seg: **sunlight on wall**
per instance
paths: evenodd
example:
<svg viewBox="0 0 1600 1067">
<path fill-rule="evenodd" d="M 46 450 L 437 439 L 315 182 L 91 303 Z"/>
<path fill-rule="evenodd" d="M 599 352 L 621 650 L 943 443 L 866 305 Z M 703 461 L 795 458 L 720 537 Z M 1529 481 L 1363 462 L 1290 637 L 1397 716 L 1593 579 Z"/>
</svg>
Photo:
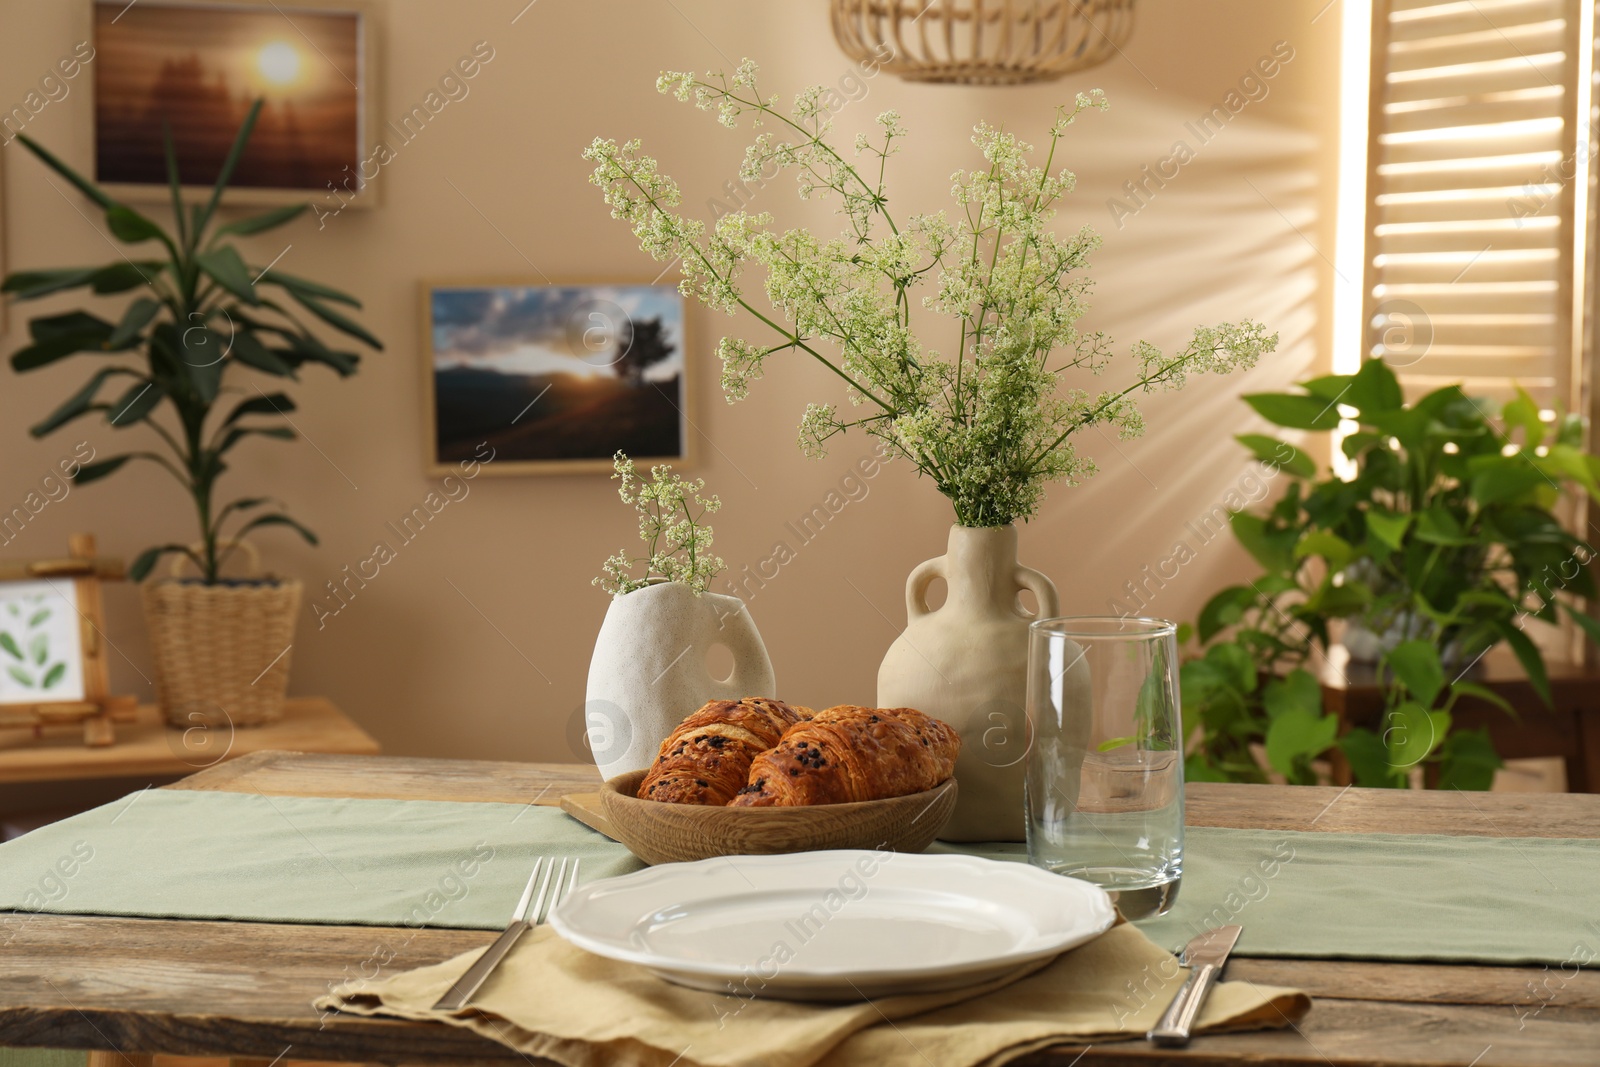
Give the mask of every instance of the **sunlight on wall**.
<svg viewBox="0 0 1600 1067">
<path fill-rule="evenodd" d="M 1359 369 L 1367 330 L 1364 314 L 1368 102 L 1372 8 L 1370 0 L 1344 0 L 1341 29 L 1339 106 L 1340 110 L 1336 266 L 1337 276 L 1333 296 L 1333 331 L 1332 368 L 1334 374 L 1350 374 Z M 1355 476 L 1355 464 L 1342 454 L 1342 440 L 1357 427 L 1354 422 L 1345 420 L 1333 434 L 1332 465 L 1336 474 L 1347 480 Z"/>
</svg>

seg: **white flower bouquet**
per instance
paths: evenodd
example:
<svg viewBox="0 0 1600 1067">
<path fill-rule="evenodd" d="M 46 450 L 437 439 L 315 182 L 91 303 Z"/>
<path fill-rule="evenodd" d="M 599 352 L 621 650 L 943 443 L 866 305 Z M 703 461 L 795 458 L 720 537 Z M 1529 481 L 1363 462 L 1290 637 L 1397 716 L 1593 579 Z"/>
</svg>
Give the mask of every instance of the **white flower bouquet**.
<svg viewBox="0 0 1600 1067">
<path fill-rule="evenodd" d="M 1051 171 L 1064 133 L 1087 110 L 1107 107 L 1098 90 L 1057 111 L 1042 165 L 1033 165 L 1034 148 L 1010 133 L 980 123 L 972 137 L 986 164 L 952 175 L 954 211 L 897 218 L 890 210 L 885 177 L 905 131 L 893 110 L 878 116 L 875 136 L 859 135 L 848 155 L 833 144 L 819 86 L 800 93 L 788 115 L 757 90 L 755 65 L 747 60 L 731 76 L 663 73 L 657 89 L 716 114 L 724 126 L 773 124 L 747 147 L 740 177 L 746 181 L 775 168 L 793 172 L 802 198 L 837 196 L 846 228 L 829 239 L 804 229 L 774 230 L 770 214 L 728 213 L 711 226 L 678 213 L 680 189 L 634 141 L 595 140 L 585 152 L 614 217 L 627 221 L 644 249 L 659 262 L 681 261 L 683 293 L 730 315 L 742 309 L 771 331 L 769 344 L 728 336 L 719 344 L 723 391 L 730 402 L 743 399 L 769 357 L 799 352 L 822 363 L 841 379 L 849 408 L 811 403 L 800 424 L 800 445 L 810 455 L 822 455 L 829 438 L 851 428 L 869 433 L 912 462 L 952 503 L 958 524 L 971 527 L 1002 526 L 1036 514 L 1046 485 L 1059 479 L 1073 485 L 1095 471 L 1094 462 L 1076 451 L 1071 437 L 1087 427 L 1105 424 L 1126 440 L 1143 432 L 1135 394 L 1180 388 L 1191 373 L 1234 371 L 1275 349 L 1278 337 L 1253 320 L 1196 329 L 1188 343 L 1170 356 L 1142 340 L 1130 348 L 1138 370 L 1130 385 L 1097 393 L 1062 386 L 1065 371 L 1104 372 L 1113 360 L 1109 338 L 1077 329 L 1092 287 L 1086 262 L 1101 240 L 1088 226 L 1062 237 L 1050 229 L 1057 203 L 1075 184 L 1070 170 Z M 913 316 L 947 328 L 943 352 L 921 341 Z M 770 315 L 753 303 L 744 272 L 759 267 Z"/>
</svg>

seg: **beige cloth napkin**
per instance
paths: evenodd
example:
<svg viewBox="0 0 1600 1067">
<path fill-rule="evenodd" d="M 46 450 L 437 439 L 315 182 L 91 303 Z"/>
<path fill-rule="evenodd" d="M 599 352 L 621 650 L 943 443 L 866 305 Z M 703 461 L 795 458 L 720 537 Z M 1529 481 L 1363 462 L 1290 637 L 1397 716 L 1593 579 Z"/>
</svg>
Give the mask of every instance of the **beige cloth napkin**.
<svg viewBox="0 0 1600 1067">
<path fill-rule="evenodd" d="M 1140 1037 L 1158 1019 L 1186 974 L 1173 957 L 1130 924 L 1120 924 L 1097 939 L 1050 961 L 1033 964 L 983 985 L 945 993 L 884 998 L 868 1003 L 818 1005 L 700 992 L 668 983 L 633 965 L 604 959 L 571 945 L 543 925 L 526 934 L 464 1011 L 452 1015 L 430 1009 L 482 950 L 387 978 L 349 982 L 316 1001 L 316 1007 L 360 1014 L 445 1022 L 472 1030 L 525 1053 L 546 1057 L 568 1067 L 876 1067 L 888 1063 L 936 1063 L 944 1067 L 991 1067 L 1046 1046 Z M 1199 1032 L 1288 1026 L 1309 1011 L 1310 999 L 1296 990 L 1225 981 L 1214 987 L 1200 1018 Z"/>
</svg>

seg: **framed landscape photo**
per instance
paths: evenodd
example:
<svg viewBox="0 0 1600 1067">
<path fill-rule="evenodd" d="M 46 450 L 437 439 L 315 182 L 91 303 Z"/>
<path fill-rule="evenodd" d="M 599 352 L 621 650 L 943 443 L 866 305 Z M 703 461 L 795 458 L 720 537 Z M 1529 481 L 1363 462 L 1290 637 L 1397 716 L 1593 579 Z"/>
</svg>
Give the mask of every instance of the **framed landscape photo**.
<svg viewBox="0 0 1600 1067">
<path fill-rule="evenodd" d="M 365 0 L 137 0 L 95 0 L 93 5 L 95 177 L 113 196 L 132 201 L 162 200 L 168 197 L 163 130 L 171 130 L 184 187 L 196 191 L 211 187 L 241 124 L 255 99 L 264 100 L 263 110 L 223 202 L 237 204 L 276 204 L 337 196 L 337 205 L 365 206 L 373 202 L 372 190 L 362 189 L 361 163 L 375 127 L 372 12 Z"/>
<path fill-rule="evenodd" d="M 610 470 L 614 453 L 620 450 L 639 461 L 688 461 L 687 333 L 684 301 L 674 283 L 623 283 L 433 282 L 422 286 L 423 339 L 429 468 L 440 474 L 489 447 L 494 458 L 483 467 L 489 473 L 569 473 Z"/>
</svg>

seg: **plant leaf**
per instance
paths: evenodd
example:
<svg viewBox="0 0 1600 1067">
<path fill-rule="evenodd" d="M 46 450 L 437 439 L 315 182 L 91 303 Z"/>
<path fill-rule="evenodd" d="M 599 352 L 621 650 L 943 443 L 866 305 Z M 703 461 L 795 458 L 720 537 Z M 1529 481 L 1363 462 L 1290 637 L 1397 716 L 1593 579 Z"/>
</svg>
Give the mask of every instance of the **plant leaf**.
<svg viewBox="0 0 1600 1067">
<path fill-rule="evenodd" d="M 29 646 L 29 651 L 36 666 L 43 666 L 49 657 L 49 639 L 47 633 L 39 633 L 34 636 Z"/>
<path fill-rule="evenodd" d="M 1547 672 L 1542 655 L 1531 640 L 1508 619 L 1497 619 L 1490 624 L 1511 647 L 1528 678 L 1547 706 L 1553 705 Z"/>
<path fill-rule="evenodd" d="M 170 247 L 173 247 L 170 240 L 162 229 L 151 220 L 128 206 L 118 203 L 105 210 L 107 223 L 114 236 L 125 243 L 139 243 L 154 239 L 160 239 Z"/>
<path fill-rule="evenodd" d="M 41 688 L 47 690 L 51 689 L 63 679 L 68 665 L 64 662 L 58 662 L 49 668 L 42 679 Z"/>
<path fill-rule="evenodd" d="M 1451 546 L 1460 546 L 1474 544 L 1473 538 L 1463 533 L 1460 523 L 1441 499 L 1416 516 L 1416 535 L 1419 540 L 1432 544 Z"/>
<path fill-rule="evenodd" d="M 63 290 L 91 284 L 103 268 L 73 268 L 66 269 L 19 272 L 9 275 L 0 287 L 0 292 L 9 293 L 19 300 L 32 299 Z"/>
<path fill-rule="evenodd" d="M 184 207 L 182 199 L 180 168 L 168 118 L 162 117 L 163 149 L 171 206 L 180 243 L 187 249 L 190 248 L 188 231 L 186 226 Z"/>
<path fill-rule="evenodd" d="M 35 687 L 35 680 L 31 674 L 14 665 L 8 665 L 7 672 L 11 677 L 24 686 L 31 689 Z"/>
<path fill-rule="evenodd" d="M 1236 435 L 1235 439 L 1249 449 L 1257 460 L 1265 464 L 1283 470 L 1296 477 L 1311 478 L 1317 473 L 1315 463 L 1307 454 L 1286 442 L 1266 435 L 1254 434 Z"/>
<path fill-rule="evenodd" d="M 309 544 L 315 546 L 320 542 L 314 533 L 304 526 L 283 513 L 273 513 L 267 515 L 257 516 L 246 523 L 233 535 L 233 539 L 238 539 L 251 530 L 259 527 L 271 525 L 285 525 L 294 529 Z"/>
<path fill-rule="evenodd" d="M 1239 621 L 1245 609 L 1257 600 L 1257 593 L 1250 586 L 1234 586 L 1223 590 L 1212 597 L 1203 607 L 1198 618 L 1197 631 L 1201 644 L 1207 643 L 1221 630 Z"/>
<path fill-rule="evenodd" d="M 241 401 L 222 422 L 223 427 L 230 425 L 245 415 L 256 414 L 280 414 L 296 411 L 296 406 L 288 394 L 279 393 L 261 395 Z"/>
<path fill-rule="evenodd" d="M 148 297 L 140 297 L 133 301 L 126 310 L 121 320 L 108 337 L 106 344 L 109 349 L 120 349 L 135 340 L 160 311 L 163 306 L 160 302 Z"/>
<path fill-rule="evenodd" d="M 1369 507 L 1365 514 L 1366 525 L 1369 534 L 1391 549 L 1398 550 L 1413 519 L 1414 515 L 1392 512 L 1378 507 Z"/>
<path fill-rule="evenodd" d="M 1470 495 L 1480 506 L 1493 504 L 1514 502 L 1535 490 L 1548 486 L 1549 482 L 1541 472 L 1522 457 L 1497 457 L 1493 463 L 1482 465 L 1472 477 L 1470 483 Z"/>
<path fill-rule="evenodd" d="M 97 371 L 83 387 L 43 420 L 30 428 L 30 434 L 35 437 L 42 437 L 70 421 L 96 408 L 94 401 L 99 389 L 106 380 L 117 375 L 138 376 L 137 372 L 125 367 L 108 367 Z"/>
<path fill-rule="evenodd" d="M 1404 395 L 1397 377 L 1385 362 L 1378 358 L 1369 358 L 1364 361 L 1356 374 L 1352 376 L 1349 389 L 1339 401 L 1355 408 L 1365 416 L 1400 409 L 1404 404 Z"/>
<path fill-rule="evenodd" d="M 1334 744 L 1339 724 L 1338 716 L 1330 714 L 1325 715 L 1309 712 L 1301 708 L 1294 708 L 1275 717 L 1268 725 L 1265 744 L 1269 764 L 1279 773 L 1291 778 L 1302 777 L 1301 762 L 1321 754 Z"/>
<path fill-rule="evenodd" d="M 25 662 L 25 656 L 12 635 L 6 632 L 0 631 L 0 648 L 20 662 Z"/>
<path fill-rule="evenodd" d="M 129 579 L 135 582 L 142 581 L 150 572 L 161 556 L 171 553 L 180 553 L 193 556 L 188 546 L 180 544 L 166 544 L 146 549 L 133 561 L 128 570 Z"/>
<path fill-rule="evenodd" d="M 1289 394 L 1247 394 L 1243 398 L 1258 414 L 1275 424 L 1287 428 L 1311 430 L 1331 430 L 1338 426 L 1340 418 L 1336 405 L 1330 401 L 1312 396 Z"/>
<path fill-rule="evenodd" d="M 1400 775 L 1420 763 L 1442 743 L 1449 729 L 1449 715 L 1442 712 L 1431 712 L 1415 701 L 1405 701 L 1386 715 L 1383 740 L 1391 770 Z"/>
<path fill-rule="evenodd" d="M 331 367 L 342 377 L 347 377 L 355 373 L 360 357 L 354 353 L 332 350 L 318 342 L 313 345 L 297 344 L 285 349 L 272 351 L 287 360 L 292 360 L 296 363 L 313 362 Z"/>
<path fill-rule="evenodd" d="M 291 296 L 320 319 L 339 330 L 362 341 L 380 352 L 383 348 L 382 342 L 363 327 L 339 312 L 332 309 L 312 296 L 291 290 Z"/>
<path fill-rule="evenodd" d="M 1449 735 L 1441 749 L 1441 760 L 1438 788 L 1477 791 L 1488 790 L 1492 785 L 1496 772 L 1503 764 L 1488 734 L 1487 727 L 1476 730 L 1458 730 Z"/>
<path fill-rule="evenodd" d="M 1539 407 L 1530 395 L 1521 387 L 1517 385 L 1515 398 L 1504 406 L 1500 414 L 1507 430 L 1507 437 L 1513 431 L 1520 428 L 1524 431 L 1523 448 L 1529 450 L 1536 448 L 1544 441 L 1547 429 L 1539 414 Z"/>
<path fill-rule="evenodd" d="M 251 331 L 242 330 L 235 335 L 232 355 L 237 361 L 256 369 L 280 377 L 297 378 L 295 369 L 272 350 L 268 349 Z"/>
<path fill-rule="evenodd" d="M 234 427 L 228 431 L 217 448 L 219 454 L 228 452 L 241 440 L 247 436 L 256 435 L 285 440 L 294 440 L 298 434 L 290 427 Z"/>
<path fill-rule="evenodd" d="M 1456 681 L 1451 684 L 1452 692 L 1460 696 L 1470 696 L 1492 704 L 1509 714 L 1515 715 L 1515 709 L 1507 700 L 1491 689 L 1480 684 L 1466 681 Z"/>
<path fill-rule="evenodd" d="M 1275 574 L 1291 572 L 1294 568 L 1291 540 L 1294 536 L 1293 531 L 1277 531 L 1269 530 L 1265 519 L 1251 513 L 1242 511 L 1232 514 L 1231 525 L 1237 540 L 1268 572 Z"/>
<path fill-rule="evenodd" d="M 148 380 L 134 383 L 121 398 L 110 407 L 107 414 L 107 424 L 120 428 L 132 425 L 144 419 L 166 396 L 165 389 L 157 382 Z"/>
<path fill-rule="evenodd" d="M 92 280 L 93 292 L 101 295 L 114 294 L 150 284 L 166 267 L 166 263 L 144 261 L 134 262 L 124 261 L 101 268 L 94 273 Z"/>
<path fill-rule="evenodd" d="M 1409 640 L 1397 645 L 1385 658 L 1386 664 L 1410 695 L 1425 708 L 1431 708 L 1446 684 L 1438 651 L 1431 642 L 1424 640 Z"/>
<path fill-rule="evenodd" d="M 341 291 L 322 284 L 277 270 L 269 270 L 260 273 L 260 282 L 276 285 L 288 291 L 293 295 L 299 293 L 326 300 L 344 304 L 358 309 L 362 307 L 361 302 L 354 297 Z"/>
<path fill-rule="evenodd" d="M 116 203 L 111 197 L 34 141 L 25 134 L 18 134 L 16 138 L 48 166 L 62 176 L 103 209 L 109 209 Z"/>
<path fill-rule="evenodd" d="M 96 316 L 80 310 L 62 314 L 31 319 L 28 325 L 30 336 L 36 341 L 46 341 L 57 338 L 85 335 L 109 336 L 112 330 L 111 324 Z"/>
<path fill-rule="evenodd" d="M 233 295 L 251 305 L 259 305 L 260 298 L 256 291 L 250 272 L 236 250 L 231 246 L 225 245 L 213 250 L 195 255 L 195 261 L 202 271 Z"/>
<path fill-rule="evenodd" d="M 1322 714 L 1323 708 L 1321 688 L 1315 677 L 1305 670 L 1297 668 L 1281 678 L 1276 678 L 1267 683 L 1263 690 L 1263 705 L 1269 717 L 1274 719 L 1282 715 L 1297 711 L 1313 716 Z"/>
<path fill-rule="evenodd" d="M 132 454 L 124 454 L 107 460 L 81 466 L 73 479 L 74 485 L 82 485 L 99 480 L 113 473 L 134 457 Z"/>
<path fill-rule="evenodd" d="M 1351 545 L 1332 531 L 1324 529 L 1312 529 L 1301 537 L 1294 547 L 1293 556 L 1295 560 L 1303 560 L 1310 556 L 1322 556 L 1326 561 L 1330 572 L 1340 572 L 1349 564 L 1355 553 Z"/>
<path fill-rule="evenodd" d="M 184 372 L 202 402 L 208 405 L 213 402 L 219 390 L 223 366 L 230 349 L 229 342 L 209 326 L 199 325 L 184 329 L 180 337 L 178 356 L 182 363 Z"/>
<path fill-rule="evenodd" d="M 250 138 L 264 103 L 263 99 L 257 99 L 250 108 L 219 171 L 213 191 L 205 207 L 196 214 L 192 232 L 192 240 L 197 246 L 217 207 Z"/>
<path fill-rule="evenodd" d="M 1590 642 L 1600 646 L 1600 621 L 1580 610 L 1568 603 L 1563 602 L 1559 605 L 1567 613 L 1568 617 L 1582 629 Z"/>
<path fill-rule="evenodd" d="M 303 203 L 277 208 L 262 214 L 242 219 L 218 228 L 214 235 L 219 236 L 227 234 L 246 236 L 266 231 L 287 223 L 307 210 L 310 205 Z"/>
<path fill-rule="evenodd" d="M 11 360 L 14 371 L 24 372 L 48 365 L 75 353 L 86 351 L 103 352 L 106 333 L 84 333 L 53 336 L 46 340 L 39 341 L 15 353 Z"/>
</svg>

